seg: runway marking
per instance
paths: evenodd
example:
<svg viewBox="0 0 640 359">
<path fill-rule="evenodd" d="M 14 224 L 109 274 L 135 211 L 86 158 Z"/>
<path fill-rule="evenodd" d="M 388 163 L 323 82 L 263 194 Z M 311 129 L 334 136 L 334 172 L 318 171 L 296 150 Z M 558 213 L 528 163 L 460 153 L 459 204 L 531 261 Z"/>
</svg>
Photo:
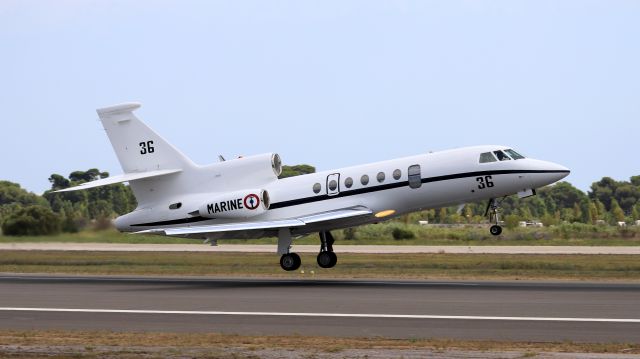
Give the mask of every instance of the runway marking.
<svg viewBox="0 0 640 359">
<path fill-rule="evenodd" d="M 12 311 L 25 312 L 60 312 L 83 313 L 99 313 L 132 314 L 204 315 L 257 316 L 300 317 L 328 317 L 351 318 L 370 318 L 405 319 L 435 319 L 458 320 L 481 320 L 504 321 L 540 321 L 563 322 L 597 322 L 620 323 L 640 323 L 640 319 L 612 318 L 585 318 L 539 317 L 520 317 L 498 316 L 473 316 L 465 315 L 461 316 L 445 315 L 425 315 L 391 314 L 349 313 L 327 313 L 261 312 L 225 311 L 192 311 L 170 310 L 138 310 L 116 309 L 95 309 L 73 308 L 37 308 L 15 307 L 0 307 L 0 311 L 8 312 Z"/>
</svg>

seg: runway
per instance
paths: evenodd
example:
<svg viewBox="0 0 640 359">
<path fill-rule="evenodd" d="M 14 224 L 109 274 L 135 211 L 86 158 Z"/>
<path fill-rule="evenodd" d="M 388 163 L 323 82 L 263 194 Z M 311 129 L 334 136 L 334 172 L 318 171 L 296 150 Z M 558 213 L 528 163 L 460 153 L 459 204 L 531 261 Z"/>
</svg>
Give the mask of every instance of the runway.
<svg viewBox="0 0 640 359">
<path fill-rule="evenodd" d="M 263 335 L 309 335 L 408 338 L 444 338 L 534 341 L 640 342 L 640 284 L 494 282 L 450 282 L 275 280 L 107 277 L 7 276 L 0 277 L 0 329 L 77 329 L 188 332 L 216 332 Z"/>
<path fill-rule="evenodd" d="M 640 255 L 640 246 L 486 246 L 442 245 L 438 246 L 416 245 L 334 245 L 335 251 L 339 253 L 401 254 L 406 253 L 421 253 L 478 254 L 546 254 L 553 255 L 575 254 L 593 255 L 597 254 L 612 255 Z M 235 252 L 258 253 L 276 253 L 277 244 L 222 244 L 217 246 L 205 245 L 201 243 L 187 244 L 139 244 L 117 243 L 91 243 L 17 242 L 15 243 L 0 243 L 0 250 L 59 251 L 75 251 L 146 252 Z M 292 250 L 299 253 L 318 253 L 318 245 L 298 245 L 294 244 Z"/>
</svg>

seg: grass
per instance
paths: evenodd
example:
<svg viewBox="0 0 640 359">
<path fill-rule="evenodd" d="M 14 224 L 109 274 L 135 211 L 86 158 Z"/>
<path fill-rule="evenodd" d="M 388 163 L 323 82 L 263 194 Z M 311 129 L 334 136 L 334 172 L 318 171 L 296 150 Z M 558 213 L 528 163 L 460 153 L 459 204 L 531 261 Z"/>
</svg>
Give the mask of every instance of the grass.
<svg viewBox="0 0 640 359">
<path fill-rule="evenodd" d="M 621 228 L 608 226 L 597 226 L 574 223 L 544 228 L 521 228 L 505 229 L 502 235 L 498 237 L 491 236 L 486 228 L 467 227 L 459 228 L 426 227 L 415 224 L 407 224 L 396 222 L 387 222 L 379 224 L 363 226 L 347 231 L 341 230 L 333 232 L 339 244 L 360 245 L 364 244 L 387 245 L 546 245 L 605 246 L 640 246 L 640 227 Z M 64 242 L 87 243 L 168 243 L 196 244 L 201 242 L 197 240 L 149 235 L 122 234 L 114 230 L 104 231 L 85 231 L 78 233 L 53 236 L 30 236 L 20 237 L 0 236 L 0 243 L 19 242 Z M 275 237 L 249 240 L 219 240 L 220 244 L 230 243 L 245 244 L 276 244 Z M 318 235 L 309 235 L 295 240 L 295 244 L 319 244 Z M 415 237 L 406 239 L 394 239 L 394 233 L 412 233 Z"/>
<path fill-rule="evenodd" d="M 144 357 L 251 357 L 252 352 L 268 349 L 282 350 L 288 352 L 310 351 L 320 353 L 339 353 L 347 349 L 372 349 L 378 351 L 382 349 L 408 350 L 423 349 L 441 352 L 448 350 L 477 351 L 520 351 L 524 354 L 540 352 L 639 354 L 640 345 L 620 343 L 604 344 L 561 342 L 542 343 L 530 342 L 475 341 L 465 340 L 421 339 L 345 338 L 306 336 L 255 336 L 209 333 L 152 333 L 89 331 L 67 331 L 51 330 L 23 331 L 5 330 L 0 332 L 0 346 L 18 346 L 23 348 L 38 347 L 47 349 L 47 357 L 63 358 L 55 355 L 55 348 L 65 347 L 75 349 L 75 355 L 64 356 L 87 358 L 108 356 L 117 358 L 124 357 L 138 357 L 142 354 L 151 354 Z M 215 351 L 214 356 L 208 351 L 192 351 L 195 349 L 207 349 Z M 229 355 L 229 349 L 239 352 L 239 356 Z M 2 348 L 0 347 L 0 356 L 4 357 Z M 29 356 L 17 356 L 10 356 L 24 358 Z M 77 352 L 83 352 L 82 357 Z"/>
<path fill-rule="evenodd" d="M 14 251 L 0 251 L 0 272 L 23 273 L 53 273 L 107 275 L 164 275 L 187 276 L 242 277 L 313 278 L 323 279 L 334 278 L 467 279 L 511 279 L 610 280 L 635 281 L 640 280 L 640 261 L 634 255 L 524 255 L 476 254 L 340 254 L 338 265 L 331 269 L 322 269 L 317 266 L 314 254 L 301 254 L 303 264 L 298 272 L 285 272 L 280 269 L 277 255 L 261 253 L 132 252 Z"/>
</svg>

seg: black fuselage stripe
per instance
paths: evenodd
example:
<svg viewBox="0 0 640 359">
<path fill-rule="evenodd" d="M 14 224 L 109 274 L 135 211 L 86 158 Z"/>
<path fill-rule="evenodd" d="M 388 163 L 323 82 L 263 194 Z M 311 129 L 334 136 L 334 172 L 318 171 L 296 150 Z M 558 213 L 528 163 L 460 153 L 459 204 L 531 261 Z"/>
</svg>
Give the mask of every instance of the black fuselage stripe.
<svg viewBox="0 0 640 359">
<path fill-rule="evenodd" d="M 278 209 L 337 198 L 369 193 L 404 187 L 409 185 L 409 181 L 401 181 L 392 183 L 369 187 L 360 188 L 346 191 L 342 191 L 335 195 L 329 195 L 325 194 L 279 202 L 271 204 L 269 209 Z M 422 178 L 421 183 L 430 183 L 457 179 L 490 175 L 513 174 L 542 173 L 567 173 L 570 171 L 558 170 L 496 170 L 492 171 L 478 171 Z M 130 226 L 155 226 L 164 225 L 185 224 L 209 220 L 213 218 L 197 217 L 193 217 L 173 220 L 136 224 Z"/>
<path fill-rule="evenodd" d="M 197 217 L 191 217 L 172 220 L 161 221 L 153 222 L 138 224 L 133 224 L 130 226 L 155 226 L 166 225 L 185 224 L 194 223 L 209 220 L 213 218 L 207 218 L 199 216 L 195 216 Z"/>
</svg>

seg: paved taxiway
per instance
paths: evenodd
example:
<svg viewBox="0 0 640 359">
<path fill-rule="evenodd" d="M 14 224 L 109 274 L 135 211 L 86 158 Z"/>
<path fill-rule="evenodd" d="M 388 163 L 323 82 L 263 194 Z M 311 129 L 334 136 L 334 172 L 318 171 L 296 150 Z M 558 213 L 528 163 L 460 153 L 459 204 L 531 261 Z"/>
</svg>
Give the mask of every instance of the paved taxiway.
<svg viewBox="0 0 640 359">
<path fill-rule="evenodd" d="M 437 337 L 442 338 L 545 341 L 640 342 L 640 284 L 480 282 L 329 281 L 319 280 L 297 280 L 195 279 L 28 276 L 0 276 L 0 329 L 78 329 L 210 332 L 220 332 L 265 335 L 283 335 L 290 334 L 348 336 L 381 336 L 401 338 Z"/>
<path fill-rule="evenodd" d="M 640 255 L 640 246 L 461 246 L 422 246 L 402 245 L 398 246 L 384 245 L 333 245 L 336 253 L 375 253 L 379 254 L 386 253 L 390 254 L 415 253 L 483 254 L 585 254 L 589 255 L 596 254 L 619 255 Z M 229 244 L 223 244 L 216 246 L 204 245 L 200 243 L 188 244 L 139 244 L 117 243 L 27 243 L 22 243 L 0 243 L 0 250 L 47 250 L 70 251 L 109 251 L 118 252 L 122 251 L 133 252 L 141 251 L 150 252 L 238 252 L 261 253 L 274 253 L 277 245 Z M 293 251 L 301 253 L 317 253 L 319 245 L 293 245 Z"/>
</svg>

